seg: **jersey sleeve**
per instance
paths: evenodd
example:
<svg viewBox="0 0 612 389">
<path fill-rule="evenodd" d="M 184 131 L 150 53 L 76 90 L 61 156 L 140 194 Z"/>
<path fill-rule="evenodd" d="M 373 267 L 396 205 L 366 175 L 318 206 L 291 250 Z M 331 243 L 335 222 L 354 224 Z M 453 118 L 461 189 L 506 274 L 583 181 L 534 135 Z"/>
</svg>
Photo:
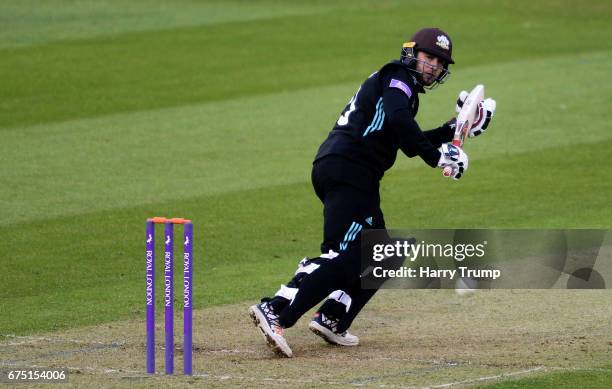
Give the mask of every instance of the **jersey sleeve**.
<svg viewBox="0 0 612 389">
<path fill-rule="evenodd" d="M 390 69 L 382 78 L 383 86 L 383 107 L 388 120 L 389 125 L 399 141 L 399 148 L 409 157 L 420 156 L 430 167 L 436 167 L 440 157 L 440 154 L 437 148 L 421 130 L 419 126 L 413 117 L 411 110 L 411 103 L 412 93 L 418 93 L 413 88 L 406 78 L 406 72 L 402 69 Z"/>
<path fill-rule="evenodd" d="M 437 128 L 425 131 L 423 133 L 436 148 L 440 147 L 443 143 L 447 143 L 452 141 L 454 134 L 454 127 L 450 125 L 456 122 L 452 119 L 441 126 Z"/>
</svg>

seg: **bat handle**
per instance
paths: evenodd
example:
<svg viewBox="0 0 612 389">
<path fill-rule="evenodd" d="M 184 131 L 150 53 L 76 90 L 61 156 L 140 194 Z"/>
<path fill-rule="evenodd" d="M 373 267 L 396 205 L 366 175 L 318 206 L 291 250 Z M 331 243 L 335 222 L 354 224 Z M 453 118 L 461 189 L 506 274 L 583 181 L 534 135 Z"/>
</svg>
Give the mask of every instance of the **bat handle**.
<svg viewBox="0 0 612 389">
<path fill-rule="evenodd" d="M 443 169 L 443 176 L 446 177 L 450 177 L 452 173 L 452 167 L 450 166 L 448 166 Z M 453 139 L 451 143 L 455 146 L 457 147 L 461 147 L 463 143 L 461 139 Z"/>
<path fill-rule="evenodd" d="M 443 176 L 446 177 L 450 177 L 452 173 L 452 167 L 448 166 L 443 169 Z"/>
</svg>

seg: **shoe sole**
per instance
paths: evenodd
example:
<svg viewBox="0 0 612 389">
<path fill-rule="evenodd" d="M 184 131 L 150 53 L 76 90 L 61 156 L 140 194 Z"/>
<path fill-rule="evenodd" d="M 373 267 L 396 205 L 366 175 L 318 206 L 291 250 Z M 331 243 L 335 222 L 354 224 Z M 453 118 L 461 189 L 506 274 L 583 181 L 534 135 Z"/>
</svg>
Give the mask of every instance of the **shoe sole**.
<svg viewBox="0 0 612 389">
<path fill-rule="evenodd" d="M 332 345 L 341 346 L 347 346 L 349 347 L 356 346 L 360 343 L 352 343 L 344 342 L 336 340 L 338 337 L 326 328 L 322 326 L 318 323 L 316 321 L 312 321 L 309 325 L 309 329 L 316 335 L 320 337 L 328 343 Z"/>
<path fill-rule="evenodd" d="M 266 322 L 265 318 L 261 317 L 262 313 L 256 308 L 251 307 L 249 310 L 249 314 L 252 320 L 254 325 L 259 329 L 263 336 L 268 346 L 277 354 L 281 356 L 291 358 L 292 356 L 292 352 L 288 345 L 283 345 L 277 342 L 273 336 L 266 331 L 262 322 Z"/>
</svg>

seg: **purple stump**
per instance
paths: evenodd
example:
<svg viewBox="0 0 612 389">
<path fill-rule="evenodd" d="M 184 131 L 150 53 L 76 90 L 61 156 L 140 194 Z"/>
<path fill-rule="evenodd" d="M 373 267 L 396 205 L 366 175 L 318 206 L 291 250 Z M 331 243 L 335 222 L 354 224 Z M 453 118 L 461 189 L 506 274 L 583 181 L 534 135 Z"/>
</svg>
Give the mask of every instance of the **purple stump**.
<svg viewBox="0 0 612 389">
<path fill-rule="evenodd" d="M 183 280 L 184 324 L 184 375 L 192 375 L 192 302 L 193 304 L 192 295 L 193 258 L 193 226 L 191 222 L 186 222 L 184 225 L 184 267 Z"/>
<path fill-rule="evenodd" d="M 151 220 L 147 220 L 146 225 L 146 311 L 146 365 L 147 373 L 151 374 L 155 373 L 155 290 L 154 286 L 155 272 L 155 248 L 154 241 L 155 231 L 154 222 Z"/>
<path fill-rule="evenodd" d="M 165 260 L 164 283 L 165 326 L 165 354 L 166 374 L 173 374 L 174 370 L 174 342 L 173 291 L 173 224 L 170 220 L 165 223 L 165 252 L 164 256 Z"/>
</svg>

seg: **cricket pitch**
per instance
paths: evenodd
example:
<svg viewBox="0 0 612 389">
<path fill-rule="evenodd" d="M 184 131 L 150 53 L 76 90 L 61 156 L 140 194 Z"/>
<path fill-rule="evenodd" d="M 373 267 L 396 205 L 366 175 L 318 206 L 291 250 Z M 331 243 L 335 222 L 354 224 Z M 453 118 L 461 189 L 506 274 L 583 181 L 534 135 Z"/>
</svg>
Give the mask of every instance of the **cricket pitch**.
<svg viewBox="0 0 612 389">
<path fill-rule="evenodd" d="M 360 346 L 344 348 L 327 344 L 307 330 L 308 316 L 299 321 L 295 327 L 286 331 L 286 337 L 294 352 L 294 358 L 285 359 L 275 356 L 266 346 L 258 330 L 253 326 L 247 313 L 250 302 L 194 310 L 194 374 L 191 378 L 179 375 L 182 370 L 182 335 L 176 331 L 175 376 L 164 376 L 163 321 L 160 316 L 156 322 L 157 374 L 150 376 L 145 373 L 145 330 L 144 311 L 141 320 L 115 322 L 97 326 L 29 336 L 3 334 L 0 338 L 0 369 L 53 368 L 69 369 L 69 379 L 65 387 L 148 387 L 153 386 L 186 387 L 196 383 L 210 387 L 309 387 L 313 386 L 411 388 L 416 387 L 467 387 L 561 370 L 590 370 L 609 364 L 612 350 L 612 294 L 610 290 L 511 290 L 479 291 L 468 297 L 457 296 L 453 290 L 381 290 L 350 329 L 360 337 Z M 180 328 L 183 319 L 177 314 L 175 328 Z"/>
</svg>

